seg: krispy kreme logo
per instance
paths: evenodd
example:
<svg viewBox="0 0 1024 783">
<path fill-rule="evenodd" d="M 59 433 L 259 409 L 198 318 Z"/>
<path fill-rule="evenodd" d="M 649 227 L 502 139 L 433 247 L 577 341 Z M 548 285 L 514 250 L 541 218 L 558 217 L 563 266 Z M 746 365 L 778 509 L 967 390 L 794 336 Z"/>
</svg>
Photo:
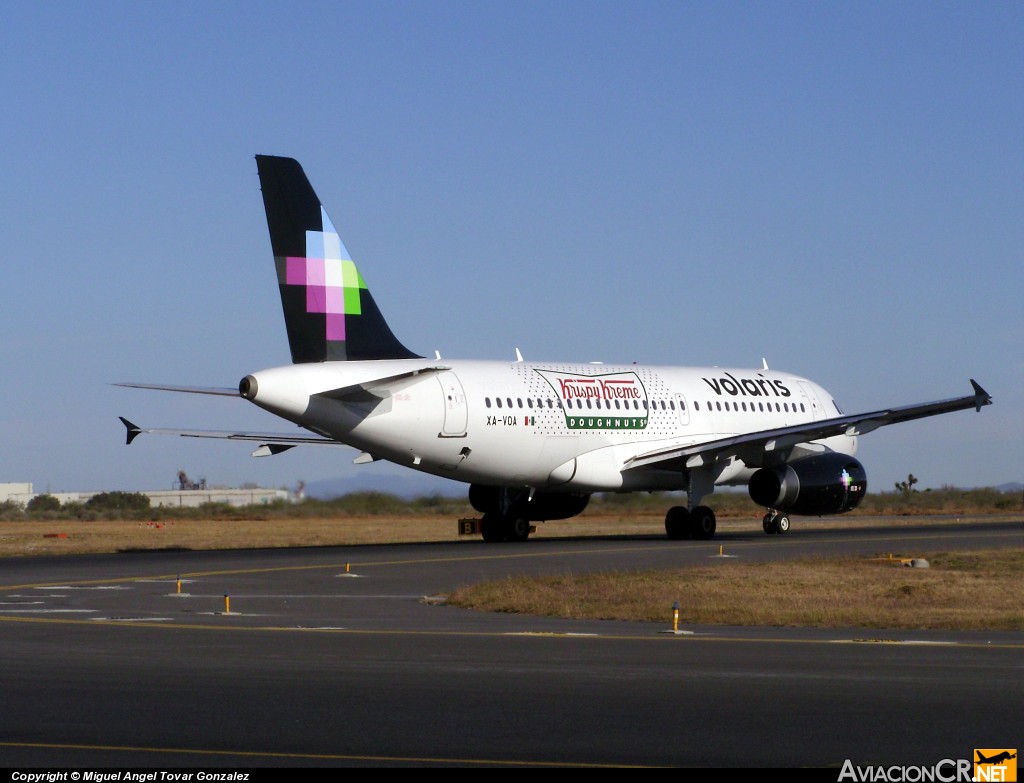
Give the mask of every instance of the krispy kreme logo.
<svg viewBox="0 0 1024 783">
<path fill-rule="evenodd" d="M 561 400 L 567 426 L 571 429 L 644 429 L 647 425 L 647 393 L 638 376 L 632 372 L 626 372 L 592 376 L 537 370 Z"/>
</svg>

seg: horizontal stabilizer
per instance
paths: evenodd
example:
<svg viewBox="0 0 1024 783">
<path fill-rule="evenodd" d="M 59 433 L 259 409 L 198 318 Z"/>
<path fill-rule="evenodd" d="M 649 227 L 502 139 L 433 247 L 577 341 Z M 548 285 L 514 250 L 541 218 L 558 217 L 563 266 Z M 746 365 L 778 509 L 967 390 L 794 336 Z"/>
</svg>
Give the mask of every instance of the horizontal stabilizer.
<svg viewBox="0 0 1024 783">
<path fill-rule="evenodd" d="M 149 384 L 126 382 L 114 383 L 113 385 L 122 387 L 169 391 L 182 393 L 201 394 L 220 396 L 237 397 L 241 396 L 237 387 L 202 387 L 171 385 Z"/>
<path fill-rule="evenodd" d="M 342 447 L 346 444 L 323 437 L 310 435 L 290 435 L 278 433 L 253 433 L 232 431 L 188 430 L 153 428 L 142 428 L 123 417 L 118 417 L 126 427 L 127 433 L 126 445 L 130 445 L 138 435 L 143 433 L 184 437 L 231 440 L 261 443 L 261 448 L 256 451 L 268 450 L 255 456 L 264 456 L 268 454 L 276 454 L 298 445 L 312 445 Z"/>
</svg>

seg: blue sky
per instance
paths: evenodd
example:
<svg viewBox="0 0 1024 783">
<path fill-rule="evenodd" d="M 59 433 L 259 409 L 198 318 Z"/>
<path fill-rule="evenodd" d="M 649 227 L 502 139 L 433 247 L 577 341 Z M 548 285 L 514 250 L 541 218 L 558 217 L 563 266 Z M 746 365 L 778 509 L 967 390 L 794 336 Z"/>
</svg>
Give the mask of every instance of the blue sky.
<svg viewBox="0 0 1024 783">
<path fill-rule="evenodd" d="M 114 3 L 14 2 L 6 5 L 0 47 L 5 109 L 0 115 L 0 250 L 4 258 L 0 481 L 32 481 L 38 491 L 168 488 L 180 468 L 215 485 L 278 485 L 402 472 L 387 465 L 351 466 L 352 450 L 300 450 L 256 460 L 245 445 L 149 437 L 125 448 L 118 415 L 155 427 L 280 429 L 276 419 L 241 401 L 120 389 L 116 380 L 229 386 L 249 372 L 290 361 L 255 168 L 256 152 L 299 158 L 396 334 L 413 350 L 455 358 L 512 358 L 517 346 L 528 359 L 759 366 L 760 361 L 813 378 L 829 389 L 847 412 L 959 396 L 974 376 L 996 399 L 992 408 L 885 428 L 860 441 L 871 489 L 886 489 L 912 471 L 924 487 L 988 485 L 1024 479 L 1024 270 L 1024 6 L 1019 3 L 574 3 L 548 2 Z"/>
</svg>

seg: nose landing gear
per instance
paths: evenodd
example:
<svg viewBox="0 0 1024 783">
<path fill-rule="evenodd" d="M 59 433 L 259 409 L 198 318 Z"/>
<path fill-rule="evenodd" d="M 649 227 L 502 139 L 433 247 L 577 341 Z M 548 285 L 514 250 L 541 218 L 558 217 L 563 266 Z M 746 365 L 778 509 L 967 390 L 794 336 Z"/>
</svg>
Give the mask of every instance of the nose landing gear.
<svg viewBox="0 0 1024 783">
<path fill-rule="evenodd" d="M 790 519 L 785 513 L 774 510 L 769 510 L 763 518 L 763 529 L 766 534 L 780 534 L 787 533 L 790 529 Z"/>
</svg>

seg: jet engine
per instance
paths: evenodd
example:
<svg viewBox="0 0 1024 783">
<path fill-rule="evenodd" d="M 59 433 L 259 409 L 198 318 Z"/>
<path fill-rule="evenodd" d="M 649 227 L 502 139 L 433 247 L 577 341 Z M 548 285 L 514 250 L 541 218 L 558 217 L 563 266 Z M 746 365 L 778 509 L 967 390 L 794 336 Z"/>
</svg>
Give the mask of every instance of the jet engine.
<svg viewBox="0 0 1024 783">
<path fill-rule="evenodd" d="M 502 514 L 502 496 L 506 493 L 517 515 L 525 518 L 530 521 L 541 521 L 567 519 L 581 513 L 589 503 L 590 494 L 546 492 L 538 491 L 528 501 L 528 492 L 524 490 L 518 492 L 504 488 L 473 484 L 469 490 L 469 500 L 474 509 L 482 514 L 493 513 Z"/>
<path fill-rule="evenodd" d="M 762 468 L 754 473 L 749 482 L 748 491 L 753 501 L 767 508 L 803 515 L 822 515 L 842 513 L 854 509 L 865 496 L 867 483 L 865 470 L 859 461 L 845 454 L 831 452 L 808 457 L 780 466 Z"/>
</svg>

